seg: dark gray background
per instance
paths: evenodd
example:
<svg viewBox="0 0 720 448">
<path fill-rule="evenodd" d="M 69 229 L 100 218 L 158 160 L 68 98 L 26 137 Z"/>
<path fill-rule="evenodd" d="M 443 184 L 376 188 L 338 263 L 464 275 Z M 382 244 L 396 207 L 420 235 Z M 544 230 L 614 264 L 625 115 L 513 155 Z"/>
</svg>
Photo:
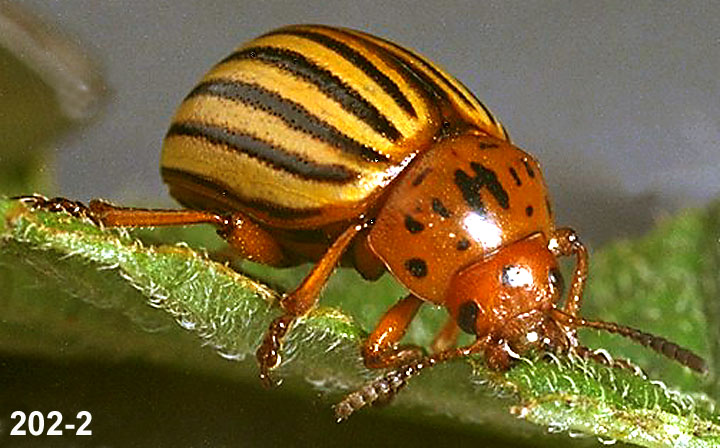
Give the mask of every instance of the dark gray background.
<svg viewBox="0 0 720 448">
<path fill-rule="evenodd" d="M 171 204 L 158 174 L 159 147 L 174 109 L 204 72 L 239 44 L 274 27 L 290 23 L 322 23 L 352 27 L 378 34 L 420 51 L 459 78 L 505 123 L 515 143 L 539 157 L 556 203 L 559 224 L 575 226 L 592 240 L 643 232 L 659 214 L 709 200 L 720 192 L 720 78 L 720 2 L 580 1 L 374 1 L 305 2 L 291 1 L 162 1 L 36 0 L 21 2 L 68 31 L 100 61 L 112 94 L 98 121 L 57 143 L 60 194 L 82 199 L 99 196 L 126 203 L 165 206 Z"/>
</svg>

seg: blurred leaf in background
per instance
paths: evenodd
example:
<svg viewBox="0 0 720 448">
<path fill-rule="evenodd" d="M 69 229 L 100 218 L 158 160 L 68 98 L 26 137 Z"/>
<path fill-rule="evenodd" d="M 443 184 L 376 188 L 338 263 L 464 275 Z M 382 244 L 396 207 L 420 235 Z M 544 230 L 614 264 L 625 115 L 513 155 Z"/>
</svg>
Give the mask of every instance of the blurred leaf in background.
<svg viewBox="0 0 720 448">
<path fill-rule="evenodd" d="M 13 3 L 2 1 L 0 5 L 0 134 L 3 138 L 0 148 L 0 191 L 8 195 L 23 194 L 41 187 L 48 187 L 53 178 L 51 142 L 63 133 L 75 127 L 87 124 L 99 113 L 106 89 L 96 62 L 85 54 L 85 50 L 73 41 L 70 37 L 37 18 L 30 12 Z"/>
</svg>

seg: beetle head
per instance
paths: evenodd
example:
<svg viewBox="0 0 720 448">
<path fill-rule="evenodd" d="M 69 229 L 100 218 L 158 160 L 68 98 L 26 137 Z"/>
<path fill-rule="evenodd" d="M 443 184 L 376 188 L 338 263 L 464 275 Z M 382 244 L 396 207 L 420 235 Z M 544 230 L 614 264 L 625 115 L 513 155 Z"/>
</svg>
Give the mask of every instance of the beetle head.
<svg viewBox="0 0 720 448">
<path fill-rule="evenodd" d="M 490 366 L 497 369 L 506 369 L 512 356 L 516 353 L 522 353 L 533 347 L 548 349 L 565 349 L 570 342 L 565 332 L 552 317 L 551 312 L 563 294 L 563 281 L 555 255 L 548 249 L 546 237 L 539 233 L 502 248 L 484 259 L 468 266 L 454 276 L 445 304 L 461 329 L 487 341 L 485 345 L 486 359 Z"/>
</svg>

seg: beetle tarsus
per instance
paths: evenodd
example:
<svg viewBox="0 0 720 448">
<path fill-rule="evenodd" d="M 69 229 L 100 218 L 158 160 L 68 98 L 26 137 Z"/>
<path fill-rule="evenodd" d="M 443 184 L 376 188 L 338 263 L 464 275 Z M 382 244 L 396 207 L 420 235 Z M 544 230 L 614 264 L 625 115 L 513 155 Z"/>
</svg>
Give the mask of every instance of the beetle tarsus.
<svg viewBox="0 0 720 448">
<path fill-rule="evenodd" d="M 278 366 L 281 360 L 280 351 L 282 347 L 282 341 L 289 329 L 295 319 L 292 315 L 285 314 L 273 320 L 269 327 L 261 344 L 256 352 L 256 356 L 260 370 L 260 378 L 263 384 L 267 387 L 272 387 L 277 385 L 276 381 L 271 378 L 270 371 Z"/>
<path fill-rule="evenodd" d="M 17 200 L 34 210 L 42 210 L 55 213 L 67 213 L 74 217 L 84 219 L 88 219 L 98 226 L 99 222 L 94 216 L 90 208 L 81 202 L 61 197 L 48 198 L 37 194 L 13 197 L 12 199 Z"/>
</svg>

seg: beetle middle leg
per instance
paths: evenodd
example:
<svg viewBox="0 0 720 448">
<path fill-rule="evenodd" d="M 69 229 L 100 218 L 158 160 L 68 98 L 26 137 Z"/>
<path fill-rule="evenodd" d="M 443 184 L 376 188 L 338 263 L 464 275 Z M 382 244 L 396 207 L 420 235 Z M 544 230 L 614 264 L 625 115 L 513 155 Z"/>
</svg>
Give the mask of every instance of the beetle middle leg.
<svg viewBox="0 0 720 448">
<path fill-rule="evenodd" d="M 362 230 L 363 226 L 358 224 L 349 227 L 336 239 L 324 255 L 315 265 L 299 286 L 292 292 L 281 299 L 280 304 L 285 313 L 272 321 L 256 354 L 260 369 L 260 379 L 268 386 L 273 384 L 269 374 L 270 370 L 280 364 L 280 351 L 283 339 L 297 318 L 305 315 L 315 306 L 319 299 L 320 293 L 347 248 L 358 233 Z"/>
</svg>

